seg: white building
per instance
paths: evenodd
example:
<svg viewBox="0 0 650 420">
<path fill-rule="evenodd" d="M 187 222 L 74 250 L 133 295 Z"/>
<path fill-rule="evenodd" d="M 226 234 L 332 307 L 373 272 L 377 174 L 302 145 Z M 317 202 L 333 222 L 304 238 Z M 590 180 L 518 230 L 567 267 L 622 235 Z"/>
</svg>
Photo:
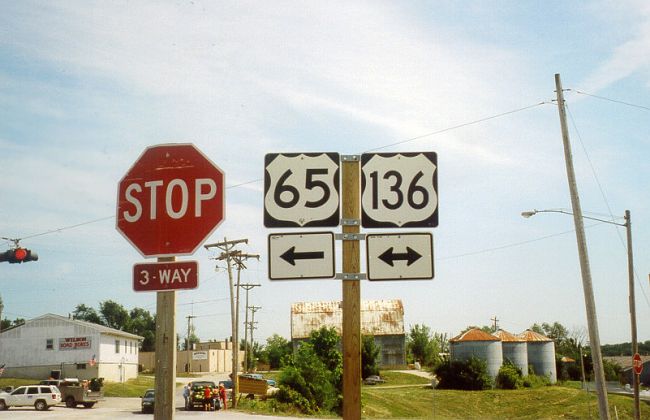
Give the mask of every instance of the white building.
<svg viewBox="0 0 650 420">
<path fill-rule="evenodd" d="M 27 321 L 22 325 L 0 333 L 0 365 L 5 364 L 4 376 L 40 379 L 46 379 L 51 376 L 53 371 L 60 371 L 61 377 L 76 377 L 80 379 L 89 379 L 95 377 L 103 377 L 106 381 L 123 382 L 138 375 L 138 346 L 143 337 L 100 325 L 52 314 L 47 314 Z"/>
</svg>

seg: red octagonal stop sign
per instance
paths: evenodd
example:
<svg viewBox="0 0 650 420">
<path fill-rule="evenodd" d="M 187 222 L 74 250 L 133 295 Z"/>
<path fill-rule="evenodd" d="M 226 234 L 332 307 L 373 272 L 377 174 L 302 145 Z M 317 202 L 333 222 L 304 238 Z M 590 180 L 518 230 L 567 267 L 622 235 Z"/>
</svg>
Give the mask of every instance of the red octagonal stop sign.
<svg viewBox="0 0 650 420">
<path fill-rule="evenodd" d="M 157 257 L 181 255 L 190 255 L 198 248 L 225 218 L 224 173 L 192 144 L 165 144 L 148 147 L 118 184 L 117 216 L 116 228 L 144 257 Z"/>
</svg>

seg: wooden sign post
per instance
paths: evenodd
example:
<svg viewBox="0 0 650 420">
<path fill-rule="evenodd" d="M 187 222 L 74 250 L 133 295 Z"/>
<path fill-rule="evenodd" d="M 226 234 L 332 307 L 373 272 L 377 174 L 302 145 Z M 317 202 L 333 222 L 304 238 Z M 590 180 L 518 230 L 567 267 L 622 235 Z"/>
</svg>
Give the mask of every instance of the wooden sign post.
<svg viewBox="0 0 650 420">
<path fill-rule="evenodd" d="M 349 280 L 343 279 L 342 284 L 343 386 L 343 418 L 347 420 L 361 419 L 361 350 L 360 279 Z M 360 163 L 358 157 L 342 156 L 342 216 L 344 220 L 353 220 L 360 221 Z M 360 273 L 360 240 L 344 240 L 342 247 L 342 267 L 344 275 L 349 274 Z M 360 233 L 360 222 L 350 226 L 344 222 L 343 233 L 356 234 Z"/>
</svg>

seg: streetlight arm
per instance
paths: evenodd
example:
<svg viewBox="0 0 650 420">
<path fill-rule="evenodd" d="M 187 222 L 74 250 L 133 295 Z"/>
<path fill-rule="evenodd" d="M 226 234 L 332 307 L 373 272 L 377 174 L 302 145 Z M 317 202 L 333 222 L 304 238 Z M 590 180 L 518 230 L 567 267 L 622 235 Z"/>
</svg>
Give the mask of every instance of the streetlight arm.
<svg viewBox="0 0 650 420">
<path fill-rule="evenodd" d="M 529 218 L 533 216 L 538 213 L 560 213 L 569 215 L 573 215 L 573 213 L 565 210 L 558 209 L 536 210 L 529 211 L 525 211 L 521 213 L 522 217 Z M 597 218 L 588 216 L 582 215 L 582 218 L 620 226 L 627 227 L 627 219 L 625 223 L 619 223 L 612 221 Z"/>
</svg>

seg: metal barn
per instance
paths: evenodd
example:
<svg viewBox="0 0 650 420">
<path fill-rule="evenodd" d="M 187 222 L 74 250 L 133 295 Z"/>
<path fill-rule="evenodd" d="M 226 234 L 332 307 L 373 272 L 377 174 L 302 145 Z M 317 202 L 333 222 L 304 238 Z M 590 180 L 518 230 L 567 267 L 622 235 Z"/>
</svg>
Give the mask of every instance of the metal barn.
<svg viewBox="0 0 650 420">
<path fill-rule="evenodd" d="M 381 355 L 380 366 L 384 367 L 404 365 L 406 352 L 404 324 L 404 310 L 401 300 L 361 301 L 361 334 L 366 335 L 373 335 L 376 344 L 381 348 Z M 341 335 L 342 323 L 342 316 L 341 301 L 325 301 L 323 302 L 303 302 L 293 303 L 291 309 L 291 338 L 294 348 L 302 341 L 306 340 L 312 331 L 318 330 L 322 327 L 333 327 Z"/>
</svg>

